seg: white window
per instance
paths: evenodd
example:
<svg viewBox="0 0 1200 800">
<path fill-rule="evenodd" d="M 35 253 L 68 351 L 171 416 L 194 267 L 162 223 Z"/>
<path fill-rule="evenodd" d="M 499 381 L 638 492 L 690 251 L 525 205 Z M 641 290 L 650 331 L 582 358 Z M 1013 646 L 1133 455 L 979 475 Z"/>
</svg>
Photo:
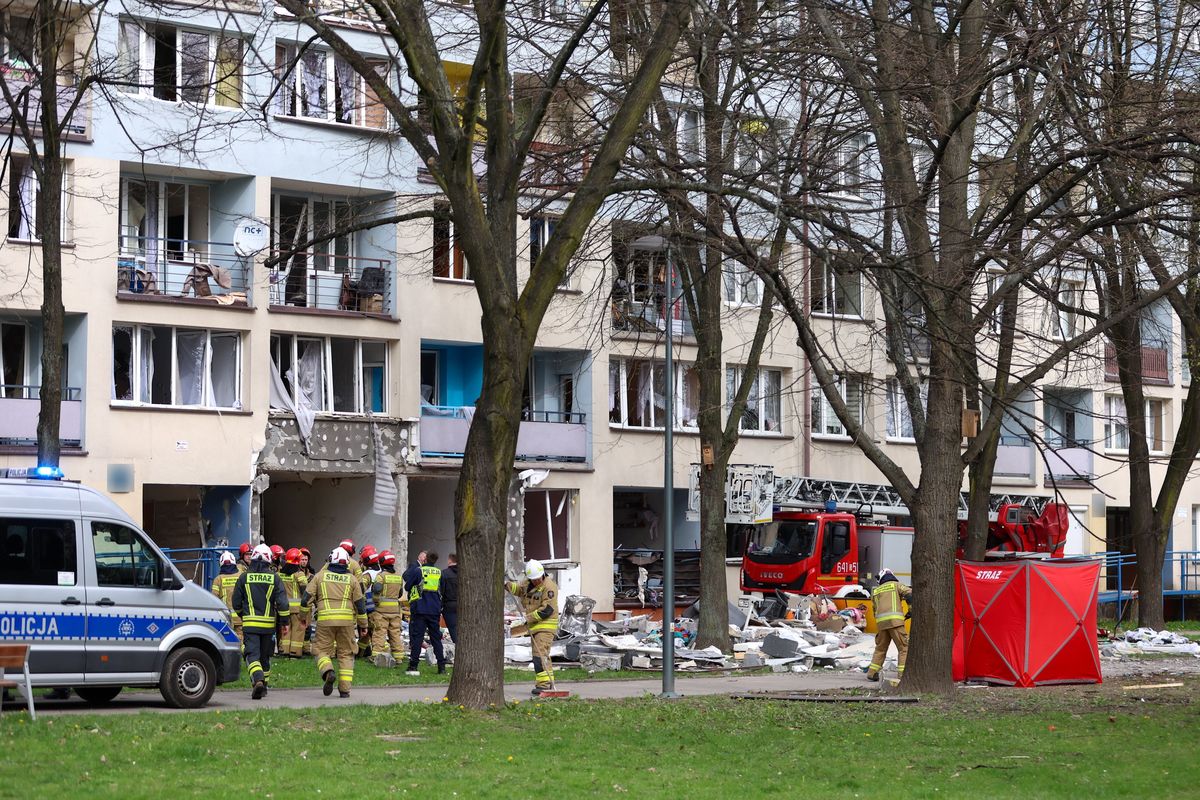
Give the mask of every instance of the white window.
<svg viewBox="0 0 1200 800">
<path fill-rule="evenodd" d="M 143 257 L 149 265 L 164 257 L 171 260 L 201 261 L 207 258 L 209 246 L 209 186 L 162 180 L 146 180 L 125 177 L 121 179 L 118 215 L 118 243 L 120 255 Z M 166 287 L 171 291 L 179 291 L 179 286 Z"/>
<path fill-rule="evenodd" d="M 558 221 L 557 217 L 539 214 L 531 216 L 529 221 L 530 227 L 529 252 L 531 269 L 536 262 L 545 246 L 553 235 Z M 560 289 L 572 289 L 574 267 L 576 262 L 572 260 L 568 264 L 559 285 Z"/>
<path fill-rule="evenodd" d="M 840 437 L 849 435 L 829 403 L 822 389 L 817 384 L 812 388 L 811 428 L 813 436 L 833 436 Z M 864 404 L 863 379 L 858 376 L 839 375 L 834 378 L 837 392 L 845 403 L 852 419 L 860 424 L 864 416 Z"/>
<path fill-rule="evenodd" d="M 685 162 L 691 162 L 696 160 L 700 157 L 702 148 L 700 110 L 689 107 L 673 107 L 671 111 L 675 129 L 676 145 L 679 158 Z"/>
<path fill-rule="evenodd" d="M 837 191 L 856 196 L 864 191 L 866 176 L 866 165 L 868 141 L 866 136 L 853 136 L 837 144 L 833 152 L 834 162 L 832 166 L 833 184 Z"/>
<path fill-rule="evenodd" d="M 446 279 L 467 281 L 471 279 L 469 265 L 455 228 L 448 204 L 438 203 L 435 207 L 435 216 L 433 222 L 433 277 Z"/>
<path fill-rule="evenodd" d="M 896 440 L 909 441 L 914 440 L 914 429 L 910 409 L 899 380 L 895 378 L 890 378 L 887 383 L 886 392 L 886 422 L 887 438 Z M 923 380 L 919 385 L 919 395 L 923 408 L 927 400 L 927 385 Z"/>
<path fill-rule="evenodd" d="M 1083 300 L 1082 285 L 1076 282 L 1068 281 L 1060 281 L 1057 287 L 1056 294 L 1057 305 L 1053 311 L 1053 317 L 1055 324 L 1054 336 L 1059 339 L 1068 340 L 1075 338 L 1081 332 L 1079 311 Z"/>
<path fill-rule="evenodd" d="M 41 193 L 40 183 L 32 161 L 28 156 L 12 155 L 8 159 L 8 239 L 30 242 L 36 242 L 41 240 L 37 217 L 37 203 Z M 70 241 L 72 208 L 71 198 L 72 168 L 69 162 L 64 165 L 61 211 L 61 235 L 64 242 Z"/>
<path fill-rule="evenodd" d="M 759 370 L 751 386 L 747 399 L 745 410 L 739 423 L 739 430 L 743 432 L 774 433 L 782 433 L 782 370 L 764 368 Z M 726 368 L 726 409 L 731 407 L 741 382 L 745 368 L 731 366 Z"/>
<path fill-rule="evenodd" d="M 763 285 L 762 281 L 754 271 L 741 260 L 731 258 L 725 260 L 723 266 L 723 275 L 725 300 L 732 305 L 757 305 L 761 302 Z"/>
<path fill-rule="evenodd" d="M 527 490 L 524 495 L 524 551 L 526 557 L 544 562 L 570 560 L 571 519 L 573 504 L 573 489 Z"/>
<path fill-rule="evenodd" d="M 986 293 L 983 299 L 984 304 L 990 302 L 1001 293 L 1006 276 L 999 272 L 987 272 L 986 277 Z M 1001 333 L 1003 326 L 1004 309 L 1005 299 L 999 298 L 997 303 L 991 311 L 988 321 L 988 331 L 996 336 Z M 1019 291 L 1014 287 L 1011 291 Z"/>
<path fill-rule="evenodd" d="M 665 425 L 667 401 L 665 364 L 658 362 L 629 359 L 610 359 L 610 425 L 622 427 L 663 429 Z M 674 428 L 687 430 L 698 428 L 699 392 L 699 374 L 692 364 L 676 363 L 674 367 Z"/>
<path fill-rule="evenodd" d="M 15 69 L 27 69 L 32 66 L 31 61 L 36 60 L 37 42 L 37 31 L 31 18 L 14 16 L 5 10 L 0 17 L 3 27 L 0 31 L 0 62 Z M 31 105 L 35 102 L 31 97 Z"/>
<path fill-rule="evenodd" d="M 352 414 L 386 414 L 387 400 L 387 342 L 336 337 L 310 337 L 287 334 L 271 334 L 272 362 L 295 404 L 308 407 L 317 412 Z"/>
<path fill-rule="evenodd" d="M 279 82 L 275 107 L 278 116 L 313 119 L 376 129 L 386 128 L 388 114 L 377 93 L 348 62 L 330 51 L 306 49 L 302 52 L 297 45 L 279 43 L 275 48 L 276 78 Z M 386 62 L 371 58 L 369 62 L 380 77 L 387 81 L 388 70 Z"/>
<path fill-rule="evenodd" d="M 1127 451 L 1129 444 L 1129 434 L 1125 403 L 1121 396 L 1105 396 L 1105 445 L 1108 450 Z M 1167 408 L 1167 401 L 1151 398 L 1147 398 L 1144 407 L 1147 446 L 1151 453 L 1165 453 L 1165 431 Z"/>
<path fill-rule="evenodd" d="M 116 404 L 126 404 L 240 409 L 241 353 L 241 336 L 238 332 L 119 324 L 113 326 L 113 377 L 111 397 Z"/>
<path fill-rule="evenodd" d="M 770 148 L 771 124 L 768 120 L 759 118 L 749 118 L 738 123 L 737 166 L 741 172 L 751 175 L 760 171 L 767 165 Z"/>
<path fill-rule="evenodd" d="M 118 35 L 117 74 L 121 90 L 128 93 L 152 96 L 160 100 L 240 108 L 243 102 L 244 82 L 244 41 L 240 37 L 222 32 L 191 30 L 157 22 L 122 20 Z"/>
<path fill-rule="evenodd" d="M 835 254 L 815 258 L 811 270 L 811 300 L 813 312 L 847 316 L 861 316 L 862 303 L 861 276 L 859 272 L 851 267 Z"/>
</svg>

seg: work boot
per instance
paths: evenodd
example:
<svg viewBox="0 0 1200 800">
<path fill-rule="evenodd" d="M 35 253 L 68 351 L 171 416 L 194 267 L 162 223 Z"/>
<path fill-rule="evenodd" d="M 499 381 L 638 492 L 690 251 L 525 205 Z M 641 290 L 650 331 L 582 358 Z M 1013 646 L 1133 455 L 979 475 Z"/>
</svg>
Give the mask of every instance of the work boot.
<svg viewBox="0 0 1200 800">
<path fill-rule="evenodd" d="M 867 680 L 874 682 L 880 682 L 880 677 L 879 673 L 867 673 Z"/>
<path fill-rule="evenodd" d="M 543 687 L 536 686 L 532 689 L 531 694 L 533 696 L 540 696 L 544 690 Z"/>
<path fill-rule="evenodd" d="M 339 690 L 339 698 L 345 699 L 350 697 L 350 692 L 343 690 Z"/>
<path fill-rule="evenodd" d="M 327 670 L 323 675 L 323 694 L 326 696 L 331 696 L 333 689 L 335 680 L 335 676 L 333 670 Z"/>
<path fill-rule="evenodd" d="M 261 680 L 254 683 L 252 691 L 252 699 L 258 700 L 263 698 L 267 692 L 267 687 Z"/>
<path fill-rule="evenodd" d="M 408 669 L 405 674 L 408 676 L 419 677 L 420 673 L 416 665 L 410 664 Z"/>
<path fill-rule="evenodd" d="M 442 674 L 446 674 L 446 667 L 444 664 L 440 664 L 442 665 L 439 665 L 437 670 L 437 674 L 441 675 Z"/>
</svg>

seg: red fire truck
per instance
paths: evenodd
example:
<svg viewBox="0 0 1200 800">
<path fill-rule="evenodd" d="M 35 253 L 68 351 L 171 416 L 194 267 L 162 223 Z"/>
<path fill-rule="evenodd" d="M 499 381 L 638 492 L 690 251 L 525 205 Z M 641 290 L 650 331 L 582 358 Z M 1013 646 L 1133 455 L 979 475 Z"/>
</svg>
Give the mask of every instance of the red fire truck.
<svg viewBox="0 0 1200 800">
<path fill-rule="evenodd" d="M 876 574 L 883 566 L 899 573 L 909 572 L 913 528 L 889 523 L 888 519 L 907 518 L 910 513 L 890 486 L 800 478 L 779 478 L 774 481 L 775 496 L 771 521 L 731 526 L 741 541 L 743 555 L 740 586 L 744 592 L 779 591 L 798 593 L 835 592 L 841 585 L 858 583 L 860 574 Z M 1005 552 L 1037 552 L 1062 557 L 1069 519 L 1069 509 L 1047 497 L 1020 495 L 993 495 L 990 503 L 987 548 L 990 554 Z M 966 496 L 959 501 L 959 555 L 966 537 Z"/>
</svg>

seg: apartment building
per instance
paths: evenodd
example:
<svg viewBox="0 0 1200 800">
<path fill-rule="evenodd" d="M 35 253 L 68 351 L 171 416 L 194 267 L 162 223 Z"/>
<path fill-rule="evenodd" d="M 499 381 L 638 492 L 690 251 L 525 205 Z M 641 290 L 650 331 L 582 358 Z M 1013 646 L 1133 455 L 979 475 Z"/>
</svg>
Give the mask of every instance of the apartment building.
<svg viewBox="0 0 1200 800">
<path fill-rule="evenodd" d="M 412 557 L 422 547 L 452 552 L 455 482 L 484 371 L 478 300 L 451 221 L 440 218 L 368 226 L 394 213 L 400 196 L 410 209 L 441 203 L 434 185 L 367 86 L 334 54 L 314 45 L 295 56 L 310 35 L 283 12 L 189 10 L 172 15 L 133 5 L 97 19 L 96 47 L 135 80 L 110 103 L 93 94 L 70 139 L 64 282 L 67 327 L 62 464 L 68 477 L 105 490 L 164 547 L 185 547 L 263 541 L 326 551 L 346 536 Z M 547 471 L 520 499 L 525 552 L 555 570 L 565 591 L 595 597 L 600 612 L 638 603 L 625 555 L 663 549 L 664 335 L 669 326 L 676 339 L 674 520 L 678 548 L 698 549 L 699 529 L 686 513 L 690 465 L 699 460 L 695 339 L 681 310 L 666 310 L 671 243 L 661 235 L 630 236 L 622 220 L 605 215 L 549 308 L 529 372 L 515 468 Z M 1042 494 L 1060 490 L 1075 514 L 1069 551 L 1104 551 L 1125 522 L 1124 413 L 1103 347 L 1064 365 L 1012 413 L 1001 442 L 996 484 L 1007 490 Z M 777 473 L 881 482 L 817 392 L 785 320 L 768 337 L 733 463 L 773 465 Z M 0 210 L 9 223 L 0 256 L 0 467 L 33 464 L 40 377 L 39 254 L 29 213 L 35 184 L 19 146 L 8 160 Z M 862 277 L 819 262 L 794 245 L 787 257 L 798 266 L 820 334 L 853 355 L 840 384 L 842 395 L 894 458 L 917 476 L 919 469 L 906 408 L 871 331 L 880 302 Z M 1164 314 L 1146 348 L 1154 383 L 1146 410 L 1157 452 L 1166 452 L 1189 379 L 1182 369 L 1178 325 Z M 755 277 L 735 270 L 725 280 L 726 369 L 729 387 L 741 375 L 762 289 Z M 552 230 L 563 201 L 531 196 L 520 228 L 524 271 Z M 341 29 L 404 93 L 417 94 L 366 27 L 351 19 Z M 1176 549 L 1200 549 L 1200 490 L 1189 486 L 1173 532 Z M 373 512 L 378 459 L 389 464 L 399 499 L 391 516 Z M 451 80 L 466 80 L 470 57 L 444 63 Z M 1068 335 L 1080 321 L 1061 315 L 1046 338 Z M 694 589 L 693 573 L 683 568 L 679 589 Z M 731 592 L 736 590 L 736 547 L 731 546 Z M 260 236 L 270 241 L 261 251 L 242 245 Z M 321 239 L 350 222 L 358 231 Z M 19 79 L 21 64 L 8 61 L 9 80 Z M 78 52 L 92 35 L 80 25 Z"/>
</svg>

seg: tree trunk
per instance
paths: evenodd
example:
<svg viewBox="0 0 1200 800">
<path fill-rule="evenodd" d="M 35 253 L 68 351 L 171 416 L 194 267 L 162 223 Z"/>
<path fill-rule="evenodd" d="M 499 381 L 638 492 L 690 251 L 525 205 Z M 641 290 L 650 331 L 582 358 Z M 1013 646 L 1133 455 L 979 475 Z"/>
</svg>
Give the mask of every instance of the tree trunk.
<svg viewBox="0 0 1200 800">
<path fill-rule="evenodd" d="M 977 460 L 969 466 L 969 483 L 967 537 L 963 555 L 966 560 L 983 561 L 986 555 L 990 507 L 990 495 L 1000 434 L 998 428 L 988 439 L 987 443 Z"/>
<path fill-rule="evenodd" d="M 700 595 L 701 599 L 696 648 L 701 649 L 715 645 L 724 652 L 729 650 L 730 644 L 727 599 L 727 572 L 725 558 L 727 543 L 725 516 L 725 487 L 728 459 L 720 458 L 722 448 L 719 439 L 711 444 L 715 455 L 712 467 L 702 465 L 700 470 L 701 542 Z M 701 442 L 702 448 L 711 443 L 702 435 Z M 701 373 L 702 386 L 706 377 Z M 705 402 L 701 391 L 701 403 Z"/>
<path fill-rule="evenodd" d="M 513 468 L 520 414 L 521 393 L 529 356 L 520 333 L 510 328 L 507 332 L 485 323 L 484 350 L 484 385 L 468 437 L 456 493 L 455 508 L 456 540 L 460 580 L 460 640 L 448 693 L 451 702 L 473 708 L 503 705 L 503 630 L 499 622 L 503 617 L 504 548 L 508 525 L 508 492 Z"/>
<path fill-rule="evenodd" d="M 1136 567 L 1136 575 L 1138 595 L 1138 626 L 1160 630 L 1165 629 L 1165 617 L 1162 599 L 1163 587 L 1163 571 L 1167 534 L 1157 520 L 1152 520 L 1150 524 L 1140 531 L 1135 528 L 1134 545 L 1137 560 Z"/>
</svg>

